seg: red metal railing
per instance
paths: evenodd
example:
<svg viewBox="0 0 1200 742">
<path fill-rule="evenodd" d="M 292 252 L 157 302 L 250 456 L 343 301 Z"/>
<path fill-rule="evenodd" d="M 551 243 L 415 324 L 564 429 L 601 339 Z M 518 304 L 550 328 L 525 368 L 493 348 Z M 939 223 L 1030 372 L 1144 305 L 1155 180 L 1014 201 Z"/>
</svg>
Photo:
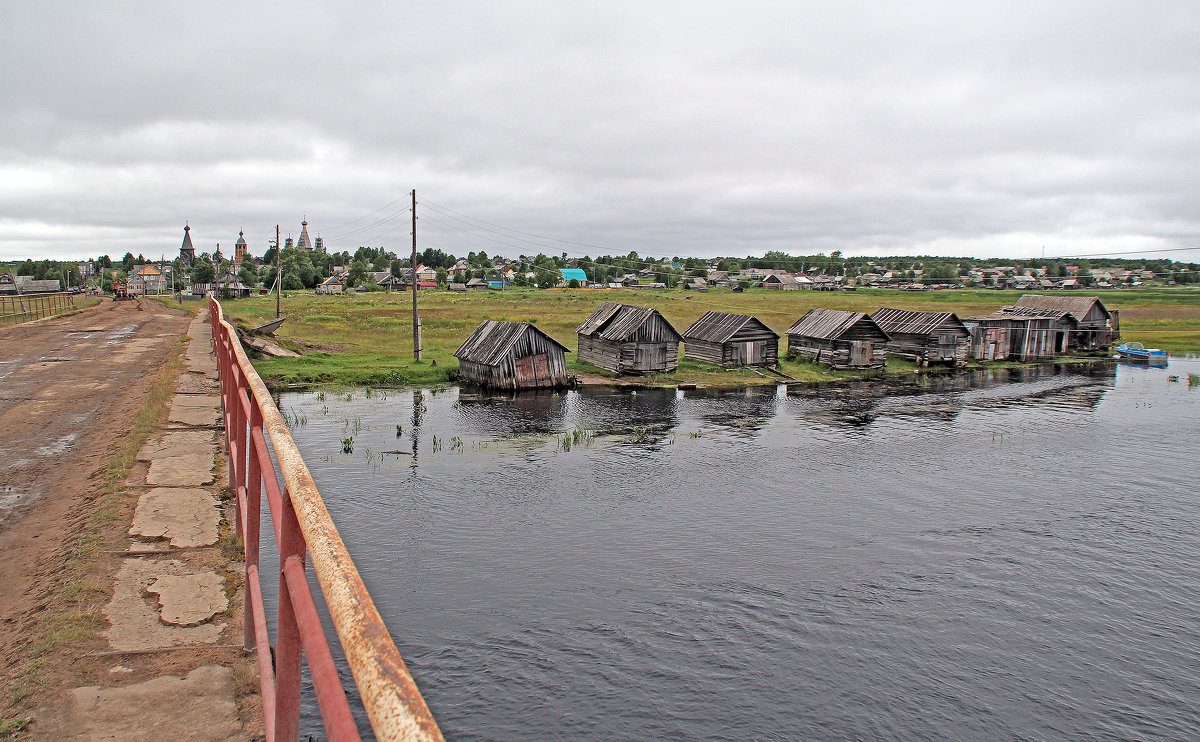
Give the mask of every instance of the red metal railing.
<svg viewBox="0 0 1200 742">
<path fill-rule="evenodd" d="M 373 729 L 379 740 L 442 740 L 442 736 L 377 611 L 347 551 L 274 401 L 248 360 L 232 326 L 223 319 L 221 305 L 210 296 L 210 316 L 223 404 L 230 484 L 237 492 L 237 527 L 245 544 L 246 586 L 244 641 L 246 648 L 256 650 L 268 742 L 298 738 L 301 659 L 306 656 L 325 730 L 331 740 L 360 740 L 358 732 L 305 576 L 306 557 L 310 555 L 324 599 Z M 280 565 L 274 663 L 264 611 L 259 570 L 261 497 L 266 494 Z"/>
<path fill-rule="evenodd" d="M 12 295 L 0 296 L 0 325 L 7 324 L 13 324 L 53 316 L 60 313 L 76 309 L 74 302 L 74 295 L 65 293 L 55 293 L 53 294 L 27 295 Z"/>
</svg>

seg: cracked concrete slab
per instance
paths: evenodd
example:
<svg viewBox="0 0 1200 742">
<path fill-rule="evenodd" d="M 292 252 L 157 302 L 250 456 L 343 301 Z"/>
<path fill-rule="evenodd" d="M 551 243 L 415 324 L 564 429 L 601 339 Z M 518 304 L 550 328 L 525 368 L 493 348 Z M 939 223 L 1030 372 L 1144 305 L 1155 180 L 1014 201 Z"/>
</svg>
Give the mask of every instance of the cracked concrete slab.
<svg viewBox="0 0 1200 742">
<path fill-rule="evenodd" d="M 210 452 L 194 452 L 168 457 L 159 457 L 151 461 L 146 480 L 149 485 L 162 486 L 187 487 L 211 484 L 213 480 L 214 454 Z"/>
<path fill-rule="evenodd" d="M 177 395 L 172 399 L 168 422 L 196 426 L 209 426 L 214 425 L 218 422 L 220 414 L 220 397 L 216 395 Z"/>
<path fill-rule="evenodd" d="M 131 536 L 147 538 L 167 538 L 173 547 L 211 546 L 217 542 L 220 516 L 216 499 L 208 491 L 197 489 L 156 488 L 143 493 L 139 499 L 129 532 Z"/>
<path fill-rule="evenodd" d="M 165 623 L 186 627 L 197 626 L 211 618 L 228 607 L 228 600 L 224 590 L 224 579 L 214 571 L 185 575 L 167 575 L 156 578 L 147 588 L 147 592 L 159 595 L 160 617 Z"/>
<path fill-rule="evenodd" d="M 185 576 L 197 574 L 197 570 L 178 560 L 150 560 L 126 558 L 116 575 L 113 596 L 103 610 L 111 625 L 102 633 L 113 649 L 124 650 L 152 649 L 159 647 L 215 643 L 225 627 L 225 623 L 205 623 L 195 626 L 176 626 L 164 622 L 161 615 L 161 604 L 156 600 L 145 597 L 156 580 L 166 576 Z"/>
<path fill-rule="evenodd" d="M 214 432 L 209 430 L 177 430 L 167 432 L 148 441 L 138 452 L 137 459 L 143 461 L 152 461 L 156 458 L 193 454 L 202 451 L 215 455 L 216 447 Z"/>
<path fill-rule="evenodd" d="M 176 392 L 187 394 L 213 394 L 218 392 L 218 385 L 216 381 L 202 374 L 194 373 L 182 373 L 178 378 L 176 384 Z"/>
<path fill-rule="evenodd" d="M 161 740 L 191 740 L 201 742 L 230 742 L 247 738 L 239 722 L 232 669 L 204 664 L 183 677 L 165 676 L 121 687 L 86 686 L 69 690 L 66 706 L 57 715 L 44 710 L 34 728 L 37 738 L 74 741 L 90 741 L 157 742 Z"/>
</svg>

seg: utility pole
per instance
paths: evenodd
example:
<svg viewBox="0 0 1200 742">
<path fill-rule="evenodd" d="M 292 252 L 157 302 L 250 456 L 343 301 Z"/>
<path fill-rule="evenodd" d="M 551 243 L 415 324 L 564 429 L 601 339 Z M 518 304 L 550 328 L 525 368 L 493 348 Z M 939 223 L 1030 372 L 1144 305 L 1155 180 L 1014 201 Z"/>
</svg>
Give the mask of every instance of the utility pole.
<svg viewBox="0 0 1200 742">
<path fill-rule="evenodd" d="M 276 286 L 277 292 L 277 307 L 276 318 L 278 319 L 281 313 L 280 306 L 280 298 L 282 285 L 281 278 L 281 266 L 280 229 L 277 223 L 276 230 L 276 238 L 275 242 L 276 256 L 277 278 Z"/>
<path fill-rule="evenodd" d="M 416 225 L 417 218 L 416 211 L 416 197 L 414 188 L 411 193 L 412 231 L 412 254 L 411 261 L 412 283 L 413 329 L 414 359 L 418 362 L 422 361 L 421 332 L 420 321 L 418 313 L 417 294 L 418 287 L 417 270 L 417 248 Z"/>
</svg>

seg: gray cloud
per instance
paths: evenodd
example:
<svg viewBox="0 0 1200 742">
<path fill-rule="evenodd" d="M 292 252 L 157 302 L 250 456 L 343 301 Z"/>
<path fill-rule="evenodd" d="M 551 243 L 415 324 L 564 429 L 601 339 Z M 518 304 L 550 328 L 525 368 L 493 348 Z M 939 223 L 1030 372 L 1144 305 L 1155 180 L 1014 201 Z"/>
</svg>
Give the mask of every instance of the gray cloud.
<svg viewBox="0 0 1200 742">
<path fill-rule="evenodd" d="M 364 4 L 194 5 L 131 2 L 100 6 L 25 2 L 6 9 L 0 36 L 0 96 L 0 258 L 81 257 L 107 252 L 173 253 L 188 219 L 199 244 L 233 241 L 240 228 L 262 250 L 276 223 L 294 233 L 303 214 L 338 250 L 376 243 L 402 248 L 408 239 L 404 215 L 352 222 L 416 187 L 418 196 L 477 220 L 617 252 L 743 255 L 766 250 L 1025 255 L 1198 247 L 1200 223 L 1195 214 L 1200 146 L 1199 9 L 1187 2 L 1127 3 L 690 4 L 684 11 L 642 3 L 451 3 L 432 8 Z M 448 251 L 537 252 L 534 242 L 488 233 L 432 211 L 419 230 L 422 242 Z M 563 244 L 568 253 L 602 251 Z"/>
</svg>

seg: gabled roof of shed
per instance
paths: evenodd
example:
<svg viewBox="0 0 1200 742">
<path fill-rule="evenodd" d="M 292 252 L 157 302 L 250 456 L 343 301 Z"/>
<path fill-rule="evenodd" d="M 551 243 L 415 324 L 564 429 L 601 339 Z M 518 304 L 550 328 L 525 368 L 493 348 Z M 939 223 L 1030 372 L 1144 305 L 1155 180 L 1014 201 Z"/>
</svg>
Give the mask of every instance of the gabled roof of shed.
<svg viewBox="0 0 1200 742">
<path fill-rule="evenodd" d="M 965 334 L 969 332 L 955 313 L 900 309 L 884 307 L 869 316 L 887 333 L 929 334 L 949 328 L 961 329 Z"/>
<path fill-rule="evenodd" d="M 787 334 L 833 340 L 838 338 L 856 324 L 862 321 L 868 322 L 886 336 L 886 334 L 866 313 L 815 308 L 809 311 L 787 330 Z"/>
<path fill-rule="evenodd" d="M 770 330 L 764 323 L 752 316 L 713 311 L 709 311 L 690 326 L 683 334 L 685 340 L 692 340 L 706 342 L 724 343 L 749 324 L 756 325 L 778 338 L 777 334 Z"/>
<path fill-rule="evenodd" d="M 621 304 L 613 302 L 603 302 L 584 323 L 576 328 L 576 334 L 594 336 L 610 341 L 622 341 L 634 334 L 642 325 L 656 315 L 660 318 L 666 327 L 675 335 L 677 340 L 682 339 L 677 330 L 656 310 L 652 308 Z"/>
<path fill-rule="evenodd" d="M 971 319 L 1002 320 L 1032 320 L 1036 319 L 1060 321 L 1064 318 L 1078 325 L 1077 317 L 1068 312 L 1062 311 L 1040 310 L 1029 308 L 1005 307 L 988 315 Z"/>
<path fill-rule="evenodd" d="M 486 365 L 496 365 L 507 355 L 515 344 L 528 332 L 537 332 L 565 351 L 569 351 L 564 345 L 529 323 L 484 320 L 452 355 L 460 359 Z"/>
<path fill-rule="evenodd" d="M 1016 306 L 1021 307 L 1049 310 L 1065 311 L 1070 313 L 1080 320 L 1087 316 L 1093 305 L 1099 305 L 1106 318 L 1111 315 L 1096 296 L 1050 296 L 1034 294 L 1026 294 L 1019 299 Z"/>
<path fill-rule="evenodd" d="M 1061 320 L 1065 318 L 1078 324 L 1078 320 L 1071 312 L 1064 310 L 1054 310 L 1020 306 L 1006 306 L 994 313 L 994 315 L 1047 318 L 1048 317 L 1057 320 Z"/>
</svg>

